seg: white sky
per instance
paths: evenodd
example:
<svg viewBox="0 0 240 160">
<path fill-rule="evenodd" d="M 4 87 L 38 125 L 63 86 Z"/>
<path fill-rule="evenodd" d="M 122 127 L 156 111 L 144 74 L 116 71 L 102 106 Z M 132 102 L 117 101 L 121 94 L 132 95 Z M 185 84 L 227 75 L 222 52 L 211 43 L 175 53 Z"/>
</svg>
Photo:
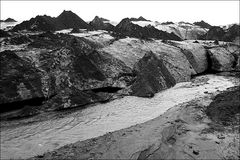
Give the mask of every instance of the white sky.
<svg viewBox="0 0 240 160">
<path fill-rule="evenodd" d="M 71 10 L 83 19 L 83 20 L 88 21 L 92 20 L 96 15 L 106 18 L 110 20 L 119 22 L 122 19 L 128 17 L 137 17 L 142 16 L 147 19 L 160 22 L 171 21 L 176 22 L 183 21 L 192 23 L 198 21 L 203 20 L 213 25 L 224 25 L 234 23 L 239 23 L 239 1 L 1 1 L 1 14 L 0 18 L 5 19 L 9 17 L 13 18 L 18 21 L 27 20 L 38 15 L 44 15 L 44 14 L 55 17 L 59 15 L 63 10 Z"/>
</svg>

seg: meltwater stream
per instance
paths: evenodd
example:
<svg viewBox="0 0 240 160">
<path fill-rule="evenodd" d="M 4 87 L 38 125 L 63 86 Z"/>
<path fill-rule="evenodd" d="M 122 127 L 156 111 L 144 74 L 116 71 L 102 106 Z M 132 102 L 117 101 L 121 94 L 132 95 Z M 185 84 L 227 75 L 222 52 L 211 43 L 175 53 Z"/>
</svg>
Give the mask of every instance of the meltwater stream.
<svg viewBox="0 0 240 160">
<path fill-rule="evenodd" d="M 168 109 L 178 104 L 189 101 L 193 99 L 202 97 L 214 92 L 224 90 L 235 85 L 229 79 L 222 76 L 208 75 L 196 78 L 197 81 L 180 83 L 173 87 L 157 94 L 152 99 L 129 96 L 103 104 L 96 105 L 67 115 L 62 118 L 38 122 L 31 124 L 19 126 L 12 128 L 1 128 L 1 159 L 14 158 L 27 158 L 41 154 L 47 151 L 51 151 L 67 144 L 99 136 L 109 132 L 125 128 L 137 124 L 142 123 L 157 117 L 162 114 Z M 200 83 L 203 78 L 209 78 L 208 82 L 202 84 Z"/>
</svg>

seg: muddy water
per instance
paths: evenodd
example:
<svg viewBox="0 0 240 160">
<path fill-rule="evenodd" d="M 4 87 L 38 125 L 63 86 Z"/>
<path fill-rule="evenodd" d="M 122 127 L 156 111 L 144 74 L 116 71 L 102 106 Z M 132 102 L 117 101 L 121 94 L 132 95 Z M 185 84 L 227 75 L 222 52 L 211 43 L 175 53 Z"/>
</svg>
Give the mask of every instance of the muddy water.
<svg viewBox="0 0 240 160">
<path fill-rule="evenodd" d="M 179 83 L 174 87 L 156 94 L 152 99 L 128 96 L 105 104 L 101 104 L 71 113 L 66 115 L 62 118 L 51 120 L 42 121 L 27 125 L 22 125 L 12 128 L 6 127 L 1 129 L 1 159 L 12 158 L 26 158 L 40 154 L 41 154 L 47 151 L 51 151 L 64 145 L 78 141 L 83 140 L 102 135 L 106 133 L 121 129 L 153 119 L 162 114 L 168 109 L 178 104 L 189 101 L 193 99 L 202 97 L 218 91 L 225 90 L 229 87 L 235 86 L 234 85 L 231 80 L 222 76 L 206 75 L 208 76 L 197 77 L 194 82 Z"/>
</svg>

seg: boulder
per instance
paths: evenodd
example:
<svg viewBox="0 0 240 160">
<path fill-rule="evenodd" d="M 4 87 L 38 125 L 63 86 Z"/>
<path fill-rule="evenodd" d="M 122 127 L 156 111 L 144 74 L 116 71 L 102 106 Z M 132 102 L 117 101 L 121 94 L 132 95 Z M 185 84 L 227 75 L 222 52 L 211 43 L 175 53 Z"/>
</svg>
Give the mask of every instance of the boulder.
<svg viewBox="0 0 240 160">
<path fill-rule="evenodd" d="M 144 45 L 142 41 L 136 38 L 123 38 L 125 39 L 120 39 L 113 42 L 112 43 L 111 45 L 106 46 L 98 50 L 103 51 L 124 62 L 126 65 L 132 69 L 133 69 L 134 64 L 142 58 L 147 52 L 146 48 L 144 48 Z"/>
<path fill-rule="evenodd" d="M 108 95 L 107 94 L 103 95 L 104 94 L 100 95 L 93 93 L 95 92 L 89 91 L 83 91 L 79 90 L 74 87 L 70 87 L 60 91 L 58 94 L 46 102 L 45 106 L 44 107 L 48 109 L 46 110 L 60 110 L 72 108 L 77 107 L 81 107 L 90 104 L 98 102 L 103 102 L 109 100 L 111 97 Z"/>
<path fill-rule="evenodd" d="M 168 43 L 181 49 L 182 53 L 186 56 L 187 60 L 189 61 L 193 68 L 196 72 L 197 73 L 201 73 L 207 70 L 208 68 L 208 63 L 207 52 L 205 48 L 200 44 L 199 43 L 183 42 L 170 42 L 172 43 Z"/>
<path fill-rule="evenodd" d="M 146 54 L 145 55 L 145 56 L 136 63 L 134 67 L 134 72 L 136 72 L 137 77 L 135 82 L 134 83 L 131 87 L 132 91 L 132 95 L 142 97 L 153 97 L 155 93 L 159 92 L 160 91 L 171 87 L 175 85 L 176 83 L 175 79 L 173 77 L 164 64 L 162 59 L 159 59 L 154 53 L 150 52 Z"/>
<path fill-rule="evenodd" d="M 41 76 L 40 71 L 32 66 L 29 62 L 24 60 L 18 56 L 13 52 L 8 50 L 0 53 L 1 66 L 0 89 L 0 104 L 5 104 L 15 102 L 20 102 L 26 100 L 37 98 L 44 97 L 44 95 L 42 89 Z M 10 110 L 14 108 L 15 107 L 17 107 L 17 103 L 16 105 L 12 105 L 8 106 L 13 108 L 7 108 Z"/>
<path fill-rule="evenodd" d="M 146 42 L 146 46 L 161 59 L 162 59 L 164 64 L 168 70 L 171 74 L 174 79 L 175 79 L 176 83 L 181 82 L 185 82 L 190 80 L 192 75 L 193 75 L 197 74 L 195 70 L 193 68 L 191 64 L 188 60 L 187 58 L 181 50 L 181 49 L 171 45 L 160 42 L 162 41 L 157 40 L 157 41 L 150 42 Z"/>
<path fill-rule="evenodd" d="M 235 59 L 233 55 L 224 47 L 218 46 L 220 47 L 215 47 L 208 50 L 208 54 L 209 54 L 211 61 L 211 65 L 210 63 L 211 69 L 211 70 L 216 71 L 233 71 L 234 69 L 234 65 Z"/>
<path fill-rule="evenodd" d="M 124 62 L 103 51 L 97 51 L 94 44 L 87 40 L 82 38 L 78 38 L 70 35 L 46 33 L 34 36 L 30 36 L 32 43 L 27 47 L 24 50 L 8 51 L 1 52 L 1 77 L 0 82 L 1 86 L 0 91 L 0 104 L 9 104 L 4 106 L 12 107 L 22 101 L 25 102 L 18 105 L 21 109 L 27 106 L 43 106 L 41 108 L 55 110 L 74 107 L 81 106 L 93 103 L 107 101 L 111 99 L 117 92 L 123 88 L 127 88 L 132 82 L 134 78 L 132 71 Z M 34 99 L 40 102 L 36 104 L 29 101 Z"/>
<path fill-rule="evenodd" d="M 240 56 L 238 56 L 235 68 L 236 71 L 240 71 Z"/>
<path fill-rule="evenodd" d="M 234 56 L 235 60 L 233 64 L 233 68 L 237 71 L 240 71 L 240 46 L 233 43 L 234 44 L 228 44 L 226 47 L 227 50 Z"/>
<path fill-rule="evenodd" d="M 113 38 L 104 45 L 100 45 L 96 42 L 83 37 L 77 37 L 67 34 L 57 34 L 47 31 L 47 32 L 35 34 L 29 34 L 15 33 L 8 39 L 16 44 L 29 44 L 22 49 L 15 49 L 15 52 L 7 51 L 1 52 L 0 100 L 0 104 L 7 108 L 15 106 L 20 106 L 26 109 L 27 113 L 18 112 L 25 116 L 38 113 L 42 108 L 48 110 L 57 110 L 87 105 L 92 103 L 108 101 L 119 96 L 127 95 L 131 95 L 143 97 L 152 97 L 155 93 L 173 86 L 179 82 L 185 82 L 190 80 L 192 75 L 204 72 L 209 67 L 216 71 L 230 71 L 239 68 L 239 45 L 211 46 L 207 54 L 201 43 L 183 42 L 165 40 L 165 41 L 151 39 L 147 40 L 134 38 L 122 38 L 124 39 Z M 37 110 L 30 111 L 32 106 L 38 106 Z M 208 56 L 209 56 L 212 63 L 208 66 Z M 121 26 L 127 30 L 129 26 Z M 2 43 L 2 45 L 8 45 L 11 43 Z M 107 32 L 104 36 L 109 35 Z M 130 23 L 130 31 L 132 26 Z"/>
<path fill-rule="evenodd" d="M 138 62 L 142 57 L 150 51 L 151 51 L 155 54 L 161 59 L 162 59 L 164 64 L 167 68 L 175 80 L 176 82 L 180 82 L 189 81 L 191 77 L 191 75 L 193 75 L 197 74 L 188 60 L 184 54 L 185 53 L 182 53 L 180 48 L 175 47 L 175 46 L 163 43 L 159 40 L 146 41 L 134 38 L 125 38 L 116 41 L 112 44 L 110 45 L 100 49 L 100 50 L 110 54 L 118 59 L 119 59 L 125 63 L 126 65 L 132 69 L 134 68 L 134 64 Z"/>
</svg>

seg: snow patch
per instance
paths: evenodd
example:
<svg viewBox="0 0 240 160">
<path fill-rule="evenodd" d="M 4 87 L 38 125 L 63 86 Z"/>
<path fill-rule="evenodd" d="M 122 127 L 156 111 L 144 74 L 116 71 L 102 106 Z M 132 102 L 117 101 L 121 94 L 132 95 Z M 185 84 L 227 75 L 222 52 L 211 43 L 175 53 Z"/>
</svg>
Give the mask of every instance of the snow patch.
<svg viewBox="0 0 240 160">
<path fill-rule="evenodd" d="M 103 21 L 103 23 L 108 23 L 114 26 L 115 26 L 119 23 L 118 22 L 112 21 Z"/>
<path fill-rule="evenodd" d="M 156 29 L 170 33 L 174 33 L 175 34 L 183 39 L 197 39 L 197 36 L 205 34 L 208 30 L 208 29 L 201 28 L 201 27 L 196 25 L 183 22 L 175 23 L 173 24 L 163 25 L 156 21 L 155 22 L 149 21 L 132 21 L 133 24 L 136 24 L 142 27 L 144 27 L 150 25 L 156 28 Z"/>
<path fill-rule="evenodd" d="M 21 23 L 21 21 L 17 22 L 0 22 L 0 29 L 5 30 L 10 30 L 11 29 L 16 25 Z"/>
<path fill-rule="evenodd" d="M 71 33 L 71 35 L 78 37 L 86 37 L 90 36 L 99 35 L 105 33 L 107 33 L 107 31 L 103 30 L 98 30 L 96 31 L 86 31 L 82 33 Z"/>
<path fill-rule="evenodd" d="M 71 29 L 65 29 L 57 31 L 54 33 L 62 33 L 66 34 L 71 32 L 73 30 Z"/>
</svg>

